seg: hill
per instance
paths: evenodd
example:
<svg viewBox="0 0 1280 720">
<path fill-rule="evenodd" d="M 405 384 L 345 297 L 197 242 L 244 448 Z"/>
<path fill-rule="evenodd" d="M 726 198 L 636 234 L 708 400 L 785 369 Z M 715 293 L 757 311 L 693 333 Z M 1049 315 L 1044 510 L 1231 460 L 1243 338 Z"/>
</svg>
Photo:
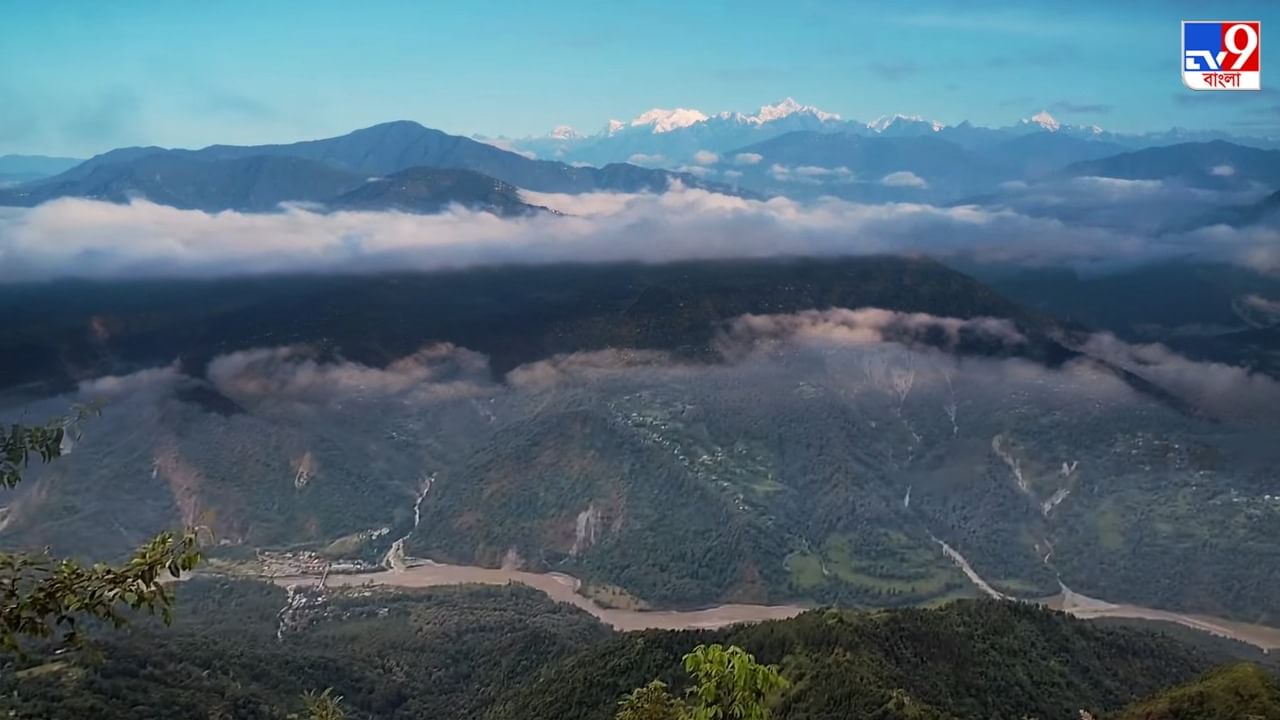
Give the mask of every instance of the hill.
<svg viewBox="0 0 1280 720">
<path fill-rule="evenodd" d="M 1124 146 L 1113 142 L 1081 138 L 1065 134 L 1041 132 L 1023 134 L 982 148 L 983 154 L 1005 167 L 1013 169 L 1020 177 L 1033 179 L 1047 176 L 1072 163 L 1108 157 L 1125 151 Z"/>
<path fill-rule="evenodd" d="M 1227 225 L 1233 227 L 1244 227 L 1265 222 L 1271 220 L 1280 214 L 1280 190 L 1251 203 L 1217 208 L 1189 221 L 1185 226 L 1188 230 L 1216 225 Z"/>
<path fill-rule="evenodd" d="M 1243 720 L 1280 718 L 1280 682 L 1257 665 L 1242 663 L 1218 668 L 1191 682 L 1165 691 L 1131 706 L 1113 716 L 1117 720 Z"/>
<path fill-rule="evenodd" d="M 850 133 L 796 131 L 734 150 L 726 156 L 757 155 L 761 158 L 756 164 L 740 168 L 743 186 L 758 190 L 789 194 L 802 191 L 807 187 L 821 188 L 821 192 L 868 201 L 899 200 L 925 201 L 951 197 L 957 192 L 989 187 L 1014 175 L 995 159 L 931 135 L 913 135 L 901 137 L 871 137 Z M 893 173 L 910 173 L 914 178 L 908 183 L 895 184 Z"/>
<path fill-rule="evenodd" d="M 725 168 L 738 156 L 760 156 L 755 164 L 735 167 L 743 186 L 759 191 L 795 196 L 827 194 L 863 201 L 950 202 L 977 192 L 998 192 L 1001 182 L 1035 180 L 1048 177 L 1070 163 L 1113 155 L 1125 149 L 1116 143 L 1053 132 L 997 133 L 969 143 L 965 127 L 894 134 L 894 124 L 880 134 L 804 131 L 788 133 L 726 153 Z"/>
<path fill-rule="evenodd" d="M 130 629 L 118 633 L 98 632 L 102 644 L 83 652 L 44 658 L 0 657 L 0 706 L 18 717 L 135 719 L 229 717 L 239 720 L 282 720 L 300 709 L 302 692 L 333 687 L 362 718 L 474 718 L 508 688 L 533 679 L 545 664 L 606 639 L 610 633 L 586 614 L 552 602 L 528 588 L 441 588 L 399 595 L 347 593 L 310 608 L 297 629 L 277 639 L 278 615 L 287 601 L 285 589 L 262 583 L 193 578 L 178 590 L 178 622 L 167 628 L 152 619 L 138 618 Z"/>
<path fill-rule="evenodd" d="M 1270 187 L 1280 186 L 1280 150 L 1265 150 L 1217 140 L 1208 142 L 1195 142 L 1143 149 L 1094 160 L 1074 163 L 1063 169 L 1062 174 L 1069 176 L 1097 176 L 1133 180 L 1173 180 L 1194 187 L 1225 189 L 1234 188 L 1249 188 L 1255 183 Z"/>
<path fill-rule="evenodd" d="M 519 189 L 509 184 L 469 170 L 444 169 L 418 167 L 394 173 L 383 178 L 368 181 L 356 188 L 329 201 L 327 207 L 337 210 L 389 210 L 418 213 L 435 213 L 454 205 L 491 212 L 500 216 L 523 215 L 545 209 L 526 204 L 520 198 Z"/>
<path fill-rule="evenodd" d="M 331 686 L 354 716 L 380 719 L 425 717 L 542 720 L 609 719 L 621 694 L 658 676 L 681 688 L 680 655 L 700 643 L 730 643 L 744 647 L 765 662 L 778 663 L 792 685 L 775 706 L 777 720 L 849 717 L 1076 720 L 1080 708 L 1100 714 L 1194 677 L 1227 657 L 1204 654 L 1157 634 L 1095 625 L 1029 606 L 988 601 L 955 603 L 939 609 L 860 612 L 817 610 L 789 620 L 710 631 L 610 632 L 587 616 L 519 586 L 500 588 L 456 587 L 401 592 L 329 591 L 296 608 L 292 625 L 277 638 L 279 609 L 288 603 L 284 589 L 252 582 L 197 578 L 178 588 L 178 623 L 169 629 L 144 620 L 119 633 L 99 633 L 95 650 L 50 657 L 6 658 L 0 685 L 4 706 L 19 717 L 109 717 L 124 720 L 221 715 L 246 719 L 281 718 L 298 708 L 301 692 Z M 1246 667 L 1223 671 L 1265 682 L 1265 677 Z"/>
<path fill-rule="evenodd" d="M 1031 309 L 1056 317 L 1065 323 L 1109 331 L 1135 342 L 1160 342 L 1190 356 L 1243 367 L 1280 378 L 1280 360 L 1273 351 L 1280 346 L 1280 329 L 1277 316 L 1265 299 L 1280 297 L 1280 280 L 1270 274 L 1224 264 L 1182 261 L 1150 264 L 1101 275 L 1088 275 L 1060 269 L 1030 269 L 986 278 L 991 287 Z"/>
<path fill-rule="evenodd" d="M 249 155 L 285 155 L 305 158 L 368 175 L 384 175 L 415 167 L 432 167 L 470 170 L 494 177 L 515 186 L 535 191 L 580 193 L 595 190 L 608 190 L 629 192 L 664 189 L 672 178 L 693 185 L 701 184 L 692 176 L 622 164 L 608 165 L 602 168 L 573 166 L 555 161 L 534 160 L 490 145 L 425 127 L 413 121 L 395 121 L 357 130 L 339 137 L 280 145 L 244 146 L 215 145 L 193 152 L 198 157 L 209 159 L 233 158 Z"/>
<path fill-rule="evenodd" d="M 523 718 L 561 718 L 565 720 L 607 720 L 620 694 L 655 677 L 681 688 L 678 658 L 699 642 L 718 642 L 742 646 L 763 662 L 778 664 L 792 683 L 774 709 L 777 720 L 829 718 L 1038 718 L 1075 720 L 1082 709 L 1097 713 L 1118 708 L 1153 689 L 1193 675 L 1209 661 L 1165 638 L 1125 630 L 1100 628 L 1032 607 L 983 601 L 960 601 L 935 610 L 901 610 L 872 613 L 814 611 L 796 618 L 705 633 L 632 633 L 589 648 L 554 665 L 528 687 L 516 690 L 487 716 L 492 720 Z"/>
<path fill-rule="evenodd" d="M 161 152 L 101 163 L 39 183 L 0 191 L 0 204 L 32 206 L 61 197 L 77 197 L 121 203 L 140 197 L 170 207 L 211 211 L 271 212 L 287 202 L 315 203 L 329 210 L 357 210 L 435 213 L 455 204 L 500 215 L 518 215 L 540 210 L 521 201 L 517 187 L 470 170 L 415 167 L 374 178 L 312 160 L 284 155 L 259 155 L 208 160 L 192 154 Z"/>
<path fill-rule="evenodd" d="M 0 186 L 9 183 L 26 182 L 60 173 L 82 162 L 79 158 L 54 157 L 37 155 L 22 155 L 10 154 L 0 156 Z"/>
<path fill-rule="evenodd" d="M 509 185 L 536 191 L 574 193 L 603 190 L 629 192 L 664 190 L 674 179 L 692 187 L 704 185 L 694 176 L 618 163 L 601 168 L 572 166 L 561 162 L 534 160 L 484 143 L 430 129 L 413 122 L 401 121 L 372 126 L 338 137 L 287 144 L 248 146 L 213 145 L 199 150 L 166 149 L 154 147 L 120 148 L 94 157 L 58 175 L 0 190 L 0 205 L 30 206 L 59 197 L 85 197 L 121 202 L 138 193 L 158 203 L 197 209 L 271 210 L 282 200 L 323 202 L 354 189 L 371 177 L 383 177 L 416 168 L 463 171 L 489 176 Z M 412 201 L 410 207 L 436 207 L 436 201 Z"/>
<path fill-rule="evenodd" d="M 372 276 L 236 278 L 219 280 L 110 282 L 66 281 L 44 284 L 0 286 L 0 308 L 45 307 L 40 318 L 21 315 L 0 336 L 0 389 L 34 381 L 73 381 L 104 373 L 125 373 L 182 358 L 196 370 L 212 355 L 272 342 L 313 344 L 340 349 L 346 358 L 381 366 L 430 342 L 450 342 L 488 354 L 497 373 L 556 354 L 615 347 L 668 350 L 690 357 L 708 357 L 719 323 L 745 313 L 783 313 L 812 308 L 869 306 L 958 317 L 993 316 L 1035 325 L 1043 322 L 974 280 L 931 260 L 885 257 L 801 259 L 681 262 L 657 265 L 642 264 L 517 266 L 433 273 Z M 405 323 L 401 317 L 404 307 L 431 307 L 435 311 Z M 85 330 L 93 322 L 102 323 L 108 335 L 105 346 Z M 395 184 L 378 184 L 364 192 L 387 193 Z"/>
<path fill-rule="evenodd" d="M 95 396 L 111 400 L 69 457 L 37 470 L 6 506 L 0 544 L 116 558 L 152 532 L 207 516 L 227 552 L 287 548 L 377 562 L 392 548 L 444 562 L 567 573 L 583 580 L 585 593 L 622 605 L 691 606 L 731 601 L 837 603 L 843 606 L 909 605 L 992 591 L 1029 599 L 1053 595 L 1062 587 L 1108 600 L 1275 624 L 1276 577 L 1256 571 L 1280 561 L 1268 423 L 1221 419 L 1135 370 L 1125 372 L 1060 345 L 1062 329 L 963 275 L 926 260 L 857 258 L 591 266 L 509 267 L 418 275 L 271 278 L 122 284 L 68 282 L 0 289 L 0 307 L 14 320 L 0 357 L 11 391 L 4 417 L 51 417 Z"/>
<path fill-rule="evenodd" d="M 62 197 L 76 197 L 122 203 L 141 197 L 162 205 L 215 212 L 225 210 L 260 212 L 273 211 L 282 202 L 323 202 L 360 186 L 365 178 L 314 161 L 293 157 L 255 156 L 211 162 L 180 155 L 157 153 L 111 163 L 96 163 L 86 171 L 57 176 L 38 183 L 0 191 L 0 204 L 31 206 Z"/>
</svg>

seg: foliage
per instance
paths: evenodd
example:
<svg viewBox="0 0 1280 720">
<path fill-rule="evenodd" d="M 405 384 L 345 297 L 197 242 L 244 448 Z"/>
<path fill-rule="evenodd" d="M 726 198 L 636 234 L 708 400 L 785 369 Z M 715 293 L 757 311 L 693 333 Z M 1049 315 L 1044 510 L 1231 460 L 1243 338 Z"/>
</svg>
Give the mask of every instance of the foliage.
<svg viewBox="0 0 1280 720">
<path fill-rule="evenodd" d="M 54 418 L 41 425 L 25 425 L 14 423 L 7 428 L 0 426 L 0 487 L 10 489 L 16 487 L 21 481 L 23 472 L 27 467 L 32 454 L 37 455 L 40 460 L 47 463 L 61 455 L 64 441 L 70 432 L 72 438 L 78 437 L 77 425 L 89 416 L 98 413 L 99 407 L 95 404 L 77 407 L 73 416 L 65 418 Z"/>
<path fill-rule="evenodd" d="M 22 638 L 48 638 L 61 628 L 63 642 L 73 644 L 79 641 L 77 618 L 84 617 L 107 621 L 118 628 L 127 622 L 125 609 L 160 614 L 166 624 L 172 622 L 172 595 L 163 582 L 163 575 L 178 578 L 194 569 L 200 558 L 195 532 L 178 535 L 165 531 L 149 541 L 121 568 L 98 563 L 87 567 L 71 560 L 23 554 L 0 553 L 0 646 L 9 651 L 19 651 Z"/>
<path fill-rule="evenodd" d="M 140 368 L 167 365 L 176 355 L 197 360 L 252 347 L 268 337 L 291 343 L 342 348 L 345 358 L 380 367 L 433 342 L 450 342 L 488 355 L 499 373 L 555 354 L 615 347 L 667 349 L 707 358 L 720 323 L 744 313 L 791 312 L 813 308 L 869 306 L 958 317 L 983 316 L 1028 319 L 1033 316 L 971 278 L 931 260 L 885 257 L 680 262 L 667 264 L 623 264 L 504 266 L 452 272 L 353 276 L 250 277 L 203 281 L 165 279 L 111 283 L 70 281 L 0 287 L 0 312 L 6 317 L 5 332 L 0 334 L 0 389 L 32 382 L 61 383 L 70 380 L 65 357 L 75 358 L 78 372 L 108 373 L 122 366 Z M 111 345 L 98 345 L 83 329 L 96 317 L 109 324 Z M 434 307 L 438 311 L 409 324 L 390 320 L 412 307 Z M 38 315 L 23 311 L 31 306 L 46 309 Z"/>
<path fill-rule="evenodd" d="M 656 679 L 624 696 L 614 720 L 767 720 L 771 717 L 768 702 L 790 684 L 780 676 L 776 667 L 761 665 L 741 647 L 713 644 L 698 646 L 684 656 L 681 665 L 693 680 L 684 703 L 671 695 L 662 681 Z"/>
<path fill-rule="evenodd" d="M 902 609 L 868 612 L 816 610 L 788 620 L 707 631 L 631 633 L 587 649 L 549 668 L 545 674 L 504 698 L 488 715 L 489 720 L 552 718 L 559 720 L 604 720 L 615 716 L 620 695 L 655 678 L 667 684 L 674 696 L 681 697 L 692 684 L 683 670 L 683 657 L 695 647 L 715 643 L 740 647 L 763 663 L 774 663 L 790 685 L 769 705 L 776 720 L 825 720 L 831 718 L 1020 720 L 1024 717 L 1077 718 L 1079 708 L 1097 712 L 1117 709 L 1145 695 L 1189 679 L 1226 657 L 1208 655 L 1164 637 L 1126 628 L 1097 625 L 1030 605 L 985 600 L 955 602 L 938 609 Z"/>
<path fill-rule="evenodd" d="M 695 680 L 690 692 L 693 720 L 768 720 L 771 716 L 766 702 L 777 692 L 789 686 L 788 682 L 780 676 L 776 667 L 758 664 L 749 653 L 737 646 L 724 647 L 718 644 L 700 645 L 683 658 L 683 667 Z"/>
<path fill-rule="evenodd" d="M 126 611 L 145 611 L 150 614 L 159 613 L 166 624 L 172 622 L 172 598 L 163 577 L 178 578 L 195 568 L 201 558 L 196 532 L 190 530 L 183 533 L 163 532 L 148 541 L 121 567 L 101 563 L 87 566 L 70 559 L 57 559 L 46 555 L 0 552 L 0 649 L 13 652 L 20 651 L 23 639 L 46 639 L 61 631 L 61 641 L 72 645 L 79 641 L 78 620 L 88 618 L 121 627 L 126 621 Z M 22 473 L 33 454 L 45 463 L 60 457 L 66 433 L 96 408 L 79 408 L 75 417 L 54 419 L 41 426 L 28 427 L 14 424 L 6 431 L 0 429 L 0 485 L 13 489 L 22 479 Z"/>
<path fill-rule="evenodd" d="M 651 606 L 681 607 L 730 602 L 830 604 L 848 608 L 908 606 L 976 595 L 978 590 L 938 548 L 945 541 L 997 590 L 1023 598 L 1044 597 L 1066 586 L 1092 597 L 1273 625 L 1280 622 L 1280 574 L 1258 571 L 1280 564 L 1280 500 L 1275 500 L 1273 443 L 1263 422 L 1244 428 L 1181 414 L 1150 394 L 1072 392 L 1071 374 L 1052 370 L 1071 355 L 1045 339 L 1046 324 L 970 278 L 926 260 L 849 258 L 629 265 L 512 267 L 370 277 L 244 278 L 213 281 L 0 287 L 0 305 L 17 323 L 0 334 L 0 382 L 59 381 L 66 367 L 89 373 L 184 360 L 173 391 L 120 400 L 119 420 L 48 474 L 39 513 L 10 513 L 2 541 L 115 562 L 191 505 L 210 511 L 218 535 L 252 548 L 333 549 L 328 558 L 376 560 L 411 529 L 423 477 L 436 477 L 405 552 L 442 561 L 495 567 L 516 556 L 524 570 L 569 572 L 589 586 L 612 586 Z M 633 369 L 535 394 L 500 384 L 483 403 L 464 398 L 423 405 L 372 395 L 308 404 L 306 412 L 272 411 L 196 377 L 211 357 L 262 342 L 309 346 L 317 363 L 338 358 L 380 367 L 439 340 L 486 354 L 494 376 L 553 355 L 611 347 L 665 350 L 676 357 L 680 371 Z M 736 315 L 865 305 L 950 316 L 1010 317 L 1028 339 L 1026 347 L 981 350 L 943 377 L 924 366 L 952 358 L 923 352 L 883 355 L 883 371 L 920 371 L 905 400 L 890 394 L 865 352 L 786 357 L 775 372 L 689 363 L 717 359 L 717 336 Z M 1045 361 L 1052 382 L 1017 382 L 1022 373 L 984 374 L 1009 352 Z M 314 457 L 315 481 L 297 488 L 297 460 Z M 439 309 L 411 323 L 394 322 L 405 306 Z M 83 328 L 100 321 L 111 342 L 98 344 Z M 992 450 L 998 434 L 1009 460 Z M 22 309 L 51 308 L 30 320 Z"/>
<path fill-rule="evenodd" d="M 307 691 L 303 696 L 303 701 L 307 714 L 307 720 L 345 720 L 347 714 L 341 705 L 343 698 L 334 694 L 332 688 L 328 688 L 321 692 Z"/>
<path fill-rule="evenodd" d="M 1256 664 L 1240 663 L 1218 668 L 1192 682 L 1164 691 L 1131 706 L 1114 716 L 1115 720 L 1270 720 L 1280 717 L 1280 683 Z"/>
<path fill-rule="evenodd" d="M 306 605 L 293 630 L 276 639 L 280 609 L 286 605 L 286 590 L 263 582 L 211 578 L 200 575 L 176 586 L 181 611 L 167 628 L 154 619 L 141 618 L 120 631 L 93 636 L 96 653 L 65 653 L 0 667 L 0 713 L 10 707 L 22 718 L 111 718 L 115 720 L 228 717 L 238 720 L 285 720 L 291 712 L 307 719 L 301 697 L 310 690 L 332 688 L 330 696 L 343 698 L 340 707 L 352 719 L 478 718 L 504 693 L 528 683 L 547 666 L 609 638 L 610 632 L 583 611 L 555 603 L 528 587 L 463 586 L 392 592 L 355 588 L 330 593 L 323 603 Z"/>
<path fill-rule="evenodd" d="M 648 684 L 625 695 L 619 703 L 619 709 L 614 720 L 688 720 L 688 711 L 684 704 L 678 699 L 670 694 L 665 683 L 654 679 Z"/>
<path fill-rule="evenodd" d="M 374 720 L 448 719 L 497 720 L 691 720 L 698 684 L 684 661 L 699 646 L 737 647 L 776 669 L 791 685 L 769 695 L 767 704 L 776 720 L 959 720 L 1072 719 L 1084 708 L 1105 720 L 1131 702 L 1192 678 L 1230 657 L 1208 649 L 1202 652 L 1157 634 L 1078 620 L 1032 606 L 991 601 L 961 601 L 936 610 L 843 611 L 815 610 L 789 620 L 715 630 L 612 632 L 584 613 L 525 587 L 446 587 L 396 592 L 357 588 L 330 591 L 321 602 L 307 603 L 293 629 L 277 641 L 278 613 L 286 603 L 284 590 L 268 583 L 196 577 L 177 588 L 183 611 L 168 628 L 149 618 L 100 637 L 100 654 L 70 653 L 0 665 L 0 707 L 23 717 L 109 717 L 115 720 L 152 720 L 159 717 L 234 717 L 240 720 L 286 720 L 290 711 L 306 718 L 300 698 L 308 689 L 329 688 L 349 717 Z M 734 666 L 728 660 L 701 664 L 705 668 Z"/>
</svg>

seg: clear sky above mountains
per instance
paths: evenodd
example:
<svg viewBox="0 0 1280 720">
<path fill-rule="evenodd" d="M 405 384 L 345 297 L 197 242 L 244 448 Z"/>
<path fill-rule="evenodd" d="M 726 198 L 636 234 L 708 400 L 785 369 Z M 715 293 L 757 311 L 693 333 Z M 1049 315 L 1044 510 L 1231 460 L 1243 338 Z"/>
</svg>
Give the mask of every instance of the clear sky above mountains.
<svg viewBox="0 0 1280 720">
<path fill-rule="evenodd" d="M 1268 2 L 1103 1 L 992 3 L 710 2 L 466 2 L 86 2 L 34 3 L 0 0 L 0 153 L 85 155 L 124 145 L 200 146 L 212 143 L 261 143 L 331 135 L 399 117 L 455 133 L 518 136 L 543 133 L 560 124 L 594 133 L 612 117 L 626 120 L 652 107 L 750 111 L 786 96 L 859 121 L 898 112 L 949 122 L 1005 125 L 1045 108 L 1064 121 L 1133 132 L 1179 125 L 1261 135 L 1280 135 L 1280 92 L 1192 94 L 1178 77 L 1180 20 L 1198 18 L 1263 20 L 1263 69 L 1278 60 L 1267 30 L 1280 26 L 1280 4 Z"/>
</svg>

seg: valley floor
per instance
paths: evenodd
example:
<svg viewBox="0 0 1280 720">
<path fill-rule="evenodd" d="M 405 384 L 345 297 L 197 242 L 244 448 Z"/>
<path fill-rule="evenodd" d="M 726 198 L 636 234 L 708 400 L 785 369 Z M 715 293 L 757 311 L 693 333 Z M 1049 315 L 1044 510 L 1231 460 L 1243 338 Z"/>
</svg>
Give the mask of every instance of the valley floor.
<svg viewBox="0 0 1280 720">
<path fill-rule="evenodd" d="M 268 579 L 281 586 L 321 586 L 347 587 L 367 585 L 412 588 L 467 584 L 502 585 L 517 583 L 532 587 L 553 599 L 580 608 L 619 631 L 654 629 L 674 630 L 722 627 L 735 624 L 793 617 L 807 609 L 799 605 L 771 605 L 725 604 L 697 610 L 637 610 L 603 607 L 580 593 L 581 581 L 564 573 L 538 573 L 509 569 L 447 564 L 415 558 L 394 569 L 368 573 L 276 576 Z M 1171 622 L 1214 635 L 1240 641 L 1268 651 L 1280 649 L 1280 629 L 1200 615 L 1180 613 L 1128 604 L 1114 604 L 1076 593 L 1065 587 L 1059 595 L 1032 601 L 1083 619 L 1114 618 Z M 974 578 L 977 588 L 990 587 L 980 578 Z"/>
<path fill-rule="evenodd" d="M 350 586 L 373 585 L 412 588 L 466 584 L 505 585 L 513 582 L 529 586 L 542 592 L 554 600 L 578 607 L 619 631 L 654 629 L 672 630 L 722 627 L 739 623 L 794 617 L 808 608 L 797 605 L 768 605 L 726 604 L 698 610 L 684 611 L 671 610 L 645 611 L 603 607 L 579 592 L 581 581 L 563 573 L 538 573 L 516 570 L 445 564 L 414 559 L 405 568 L 360 574 L 329 574 L 323 581 L 328 586 Z M 295 575 L 272 578 L 277 584 L 284 586 L 320 583 L 321 575 Z"/>
</svg>

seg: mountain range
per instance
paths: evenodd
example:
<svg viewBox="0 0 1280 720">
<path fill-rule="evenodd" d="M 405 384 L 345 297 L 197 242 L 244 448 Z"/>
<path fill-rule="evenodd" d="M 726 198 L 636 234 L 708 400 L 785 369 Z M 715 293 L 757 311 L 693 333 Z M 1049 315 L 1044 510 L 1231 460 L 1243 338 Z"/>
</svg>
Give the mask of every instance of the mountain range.
<svg viewBox="0 0 1280 720">
<path fill-rule="evenodd" d="M 38 179 L 54 175 L 69 169 L 83 161 L 73 158 L 44 156 L 38 155 L 17 155 L 11 154 L 0 156 L 0 187 Z"/>
<path fill-rule="evenodd" d="M 1162 180 L 1179 182 L 1188 186 L 1210 189 L 1229 188 L 1251 183 L 1272 187 L 1280 186 L 1280 150 L 1261 150 L 1220 140 L 1210 142 L 1151 147 L 1110 156 L 1099 156 L 1070 164 L 1064 170 L 1065 174 L 1076 176 L 1094 176 L 1133 180 Z"/>
<path fill-rule="evenodd" d="M 784 196 L 803 200 L 831 196 L 862 202 L 999 203 L 1009 189 L 1085 176 L 1135 180 L 1160 180 L 1189 188 L 1251 194 L 1280 185 L 1280 151 L 1223 140 L 1188 141 L 1185 134 L 1126 136 L 1059 123 L 1045 112 L 1007 128 L 982 128 L 965 123 L 952 127 L 899 115 L 860 125 L 790 100 L 752 114 L 705 115 L 690 111 L 652 113 L 587 139 L 565 130 L 548 139 L 557 158 L 589 158 L 604 165 L 528 158 L 533 152 L 448 134 L 407 120 L 380 124 L 337 137 L 286 144 L 249 146 L 214 145 L 197 150 L 133 147 L 112 150 L 67 168 L 68 159 L 10 161 L 7 168 L 62 172 L 0 188 L 0 205 L 31 206 L 64 196 L 124 202 L 137 196 L 178 208 L 267 212 L 287 202 L 314 203 L 332 210 L 351 209 L 434 212 L 454 204 L 506 214 L 536 211 L 519 197 L 520 190 L 554 193 L 663 191 L 673 183 L 751 197 Z M 396 185 L 393 176 L 413 169 L 414 183 Z M 580 155 L 559 151 L 580 148 Z"/>
<path fill-rule="evenodd" d="M 916 115 L 892 114 L 866 122 L 850 120 L 788 97 L 750 114 L 735 112 L 706 113 L 691 108 L 650 109 L 630 121 L 611 120 L 597 133 L 582 134 L 564 125 L 541 137 L 481 139 L 538 157 L 596 164 L 634 160 L 661 167 L 698 166 L 698 153 L 721 153 L 795 131 L 828 132 L 871 137 L 905 137 L 936 136 L 972 150 L 995 145 L 1021 135 L 1045 133 L 1133 149 L 1156 145 L 1223 140 L 1270 149 L 1280 146 L 1280 138 L 1236 137 L 1224 132 L 1175 129 L 1161 132 L 1125 133 L 1110 132 L 1095 125 L 1079 125 L 1061 122 L 1045 110 L 1006 126 L 995 128 L 980 127 L 967 122 L 951 125 Z"/>
<path fill-rule="evenodd" d="M 893 257 L 508 267 L 416 274 L 54 283 L 0 287 L 0 310 L 13 319 L 0 345 L 0 371 L 13 412 L 50 416 L 103 392 L 109 404 L 68 457 L 33 471 L 0 520 L 0 543 L 109 558 L 126 552 L 152 532 L 205 515 L 231 561 L 252 549 L 308 549 L 340 562 L 375 562 L 392 550 L 448 563 L 565 572 L 583 580 L 582 594 L 629 607 L 695 606 L 723 602 L 814 602 L 856 606 L 910 605 L 989 592 L 1039 599 L 1069 589 L 1108 600 L 1275 624 L 1276 577 L 1255 570 L 1277 563 L 1274 489 L 1267 471 L 1278 457 L 1266 440 L 1275 409 L 1238 405 L 1229 374 L 1207 396 L 1186 380 L 1215 367 L 1141 354 L 1128 362 L 1078 325 L 1064 325 L 936 262 Z M 1130 290 L 1098 283 L 1083 318 Z M 941 549 L 960 554 L 985 583 L 976 586 Z M 1252 392 L 1264 401 L 1270 385 L 1259 376 Z M 1124 321 L 1144 325 L 1157 317 L 1136 313 Z"/>
<path fill-rule="evenodd" d="M 212 538 L 202 575 L 181 586 L 181 621 L 170 636 L 147 624 L 114 639 L 103 662 L 75 652 L 4 665 L 0 696 L 29 716 L 283 716 L 305 690 L 338 686 L 361 717 L 612 718 L 621 694 L 657 677 L 682 690 L 679 657 L 698 642 L 731 642 L 779 665 L 794 685 L 775 699 L 778 718 L 1086 718 L 1085 708 L 1125 720 L 1212 718 L 1203 708 L 1224 705 L 1269 718 L 1280 699 L 1268 672 L 1245 664 L 1200 674 L 1243 651 L 1221 638 L 1174 639 L 1072 619 L 1038 605 L 1166 618 L 1274 646 L 1280 592 L 1280 500 L 1275 488 L 1280 279 L 1235 264 L 1176 261 L 1096 275 L 1056 268 L 987 266 L 968 274 L 923 257 L 825 256 L 639 263 L 539 263 L 371 273 L 353 262 L 332 273 L 0 283 L 0 422 L 56 417 L 82 402 L 104 403 L 50 465 L 33 463 L 0 509 L 0 548 L 42 548 L 80 559 L 119 560 L 157 531 L 200 524 Z M 688 166 L 584 165 L 542 159 L 401 120 L 331 138 L 281 145 L 118 149 L 0 191 L 0 204 L 30 206 L 75 196 L 119 204 L 138 198 L 190 211 L 270 213 L 295 202 L 326 212 L 436 213 L 460 206 L 500 216 L 539 216 L 528 224 L 467 217 L 497 227 L 587 225 L 586 218 L 556 219 L 555 194 L 661 192 L 675 183 L 745 196 L 917 202 L 890 210 L 948 212 L 921 202 L 1013 205 L 1018 192 L 1099 185 L 1079 209 L 1131 211 L 1115 195 L 1171 186 L 1218 204 L 1194 226 L 1248 224 L 1275 218 L 1280 151 L 1214 139 L 1135 147 L 1127 137 L 1063 125 L 1045 114 L 999 130 L 892 116 L 860 126 L 792 101 L 749 115 L 653 112 L 604 133 L 621 147 L 691 153 Z M 381 576 L 415 581 L 445 568 L 546 579 L 602 613 L 717 607 L 726 602 L 783 606 L 796 617 L 737 628 L 616 634 L 574 609 L 518 587 L 387 592 L 366 584 Z M 792 208 L 694 192 L 655 198 Z M 642 223 L 636 242 L 669 230 Z M 389 218 L 412 233 L 428 224 Z"/>
<path fill-rule="evenodd" d="M 692 175 L 619 163 L 600 167 L 576 167 L 561 162 L 535 160 L 476 141 L 426 128 L 414 122 L 402 121 L 378 125 L 333 138 L 280 145 L 244 146 L 215 145 L 198 150 L 134 147 L 111 150 L 55 175 L 0 190 L 0 205 L 31 206 L 60 197 L 82 197 L 120 203 L 139 196 L 161 204 L 204 210 L 267 211 L 286 201 L 320 203 L 342 210 L 351 201 L 362 209 L 406 209 L 419 212 L 439 210 L 451 203 L 506 212 L 522 210 L 515 188 L 546 192 L 577 193 L 600 190 L 620 192 L 660 191 L 676 180 L 697 188 L 708 185 Z M 407 179 L 395 174 L 413 170 L 413 187 L 395 182 Z M 377 187 L 354 191 L 368 183 L 380 183 Z"/>
<path fill-rule="evenodd" d="M 440 212 L 452 203 L 501 215 L 521 214 L 537 210 L 520 199 L 518 189 L 495 178 L 466 169 L 413 167 L 374 178 L 318 161 L 283 155 L 253 155 L 204 160 L 190 154 L 165 151 L 118 162 L 101 162 L 11 191 L 11 203 L 33 205 L 62 197 L 77 197 L 120 203 L 139 197 L 170 207 L 216 212 L 226 210 L 266 212 L 278 209 L 282 203 L 317 203 L 331 210 L 393 210 L 418 213 Z"/>
</svg>

